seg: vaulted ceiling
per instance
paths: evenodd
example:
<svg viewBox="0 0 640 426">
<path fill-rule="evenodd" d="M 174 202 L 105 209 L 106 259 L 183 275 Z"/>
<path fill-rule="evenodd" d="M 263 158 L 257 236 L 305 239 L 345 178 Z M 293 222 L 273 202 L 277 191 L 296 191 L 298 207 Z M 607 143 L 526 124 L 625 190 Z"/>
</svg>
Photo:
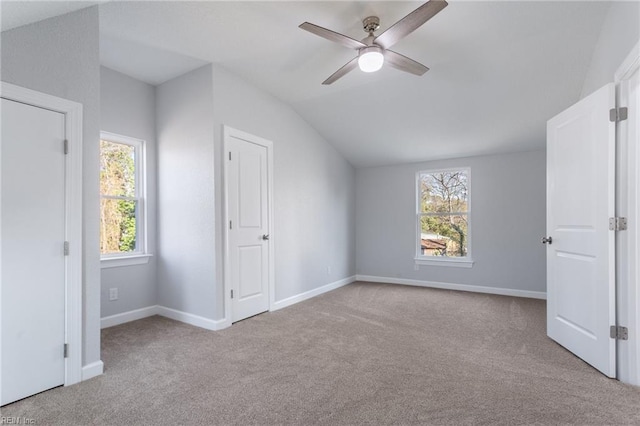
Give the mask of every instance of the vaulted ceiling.
<svg viewBox="0 0 640 426">
<path fill-rule="evenodd" d="M 393 47 L 396 51 L 431 67 L 424 76 L 418 77 L 385 67 L 378 73 L 366 74 L 356 70 L 328 87 L 320 83 L 357 54 L 353 51 L 298 29 L 298 25 L 306 20 L 357 39 L 363 39 L 362 19 L 373 14 L 381 19 L 380 33 L 423 3 L 411 1 L 363 2 L 346 1 L 182 2 L 150 1 L 101 3 L 100 8 L 101 58 L 104 65 L 155 85 L 207 63 L 217 64 L 289 104 L 356 167 L 403 163 L 464 156 L 540 149 L 544 148 L 546 121 L 578 99 L 609 4 L 605 2 L 580 1 L 562 2 L 452 1 L 442 12 Z M 47 2 L 36 2 L 21 9 L 19 18 L 3 1 L 3 29 L 27 22 L 28 8 L 51 14 L 53 6 Z M 78 2 L 54 2 L 64 14 Z"/>
</svg>

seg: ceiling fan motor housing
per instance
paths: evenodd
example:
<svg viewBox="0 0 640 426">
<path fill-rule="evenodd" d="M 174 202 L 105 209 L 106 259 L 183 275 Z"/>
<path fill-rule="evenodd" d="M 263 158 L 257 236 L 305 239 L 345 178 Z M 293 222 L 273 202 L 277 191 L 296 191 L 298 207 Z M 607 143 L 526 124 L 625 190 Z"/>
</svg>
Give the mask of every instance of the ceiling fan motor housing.
<svg viewBox="0 0 640 426">
<path fill-rule="evenodd" d="M 370 34 L 376 31 L 380 26 L 380 21 L 378 17 L 374 16 L 369 16 L 363 20 L 363 27 L 364 31 Z"/>
</svg>

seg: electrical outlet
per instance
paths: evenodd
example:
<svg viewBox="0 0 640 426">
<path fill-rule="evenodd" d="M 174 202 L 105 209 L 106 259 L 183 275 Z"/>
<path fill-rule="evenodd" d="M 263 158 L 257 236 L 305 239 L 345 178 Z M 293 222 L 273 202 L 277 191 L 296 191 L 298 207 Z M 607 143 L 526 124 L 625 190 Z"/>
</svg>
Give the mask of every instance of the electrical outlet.
<svg viewBox="0 0 640 426">
<path fill-rule="evenodd" d="M 109 291 L 109 300 L 112 301 L 118 300 L 118 288 L 110 288 Z"/>
<path fill-rule="evenodd" d="M 415 263 L 417 264 L 414 264 L 414 270 L 417 271 L 419 270 L 419 264 Z"/>
<path fill-rule="evenodd" d="M 331 266 L 327 266 L 326 269 L 327 276 L 328 275 L 332 274 L 331 273 Z"/>
</svg>

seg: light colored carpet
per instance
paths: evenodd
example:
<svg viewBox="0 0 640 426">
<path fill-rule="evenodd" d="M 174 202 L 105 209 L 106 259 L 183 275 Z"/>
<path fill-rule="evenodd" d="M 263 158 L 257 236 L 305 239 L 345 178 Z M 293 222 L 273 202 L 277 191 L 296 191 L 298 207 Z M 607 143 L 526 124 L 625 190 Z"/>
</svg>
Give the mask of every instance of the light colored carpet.
<svg viewBox="0 0 640 426">
<path fill-rule="evenodd" d="M 606 378 L 545 336 L 545 301 L 371 283 L 356 283 L 279 311 L 250 318 L 220 332 L 211 332 L 157 316 L 103 330 L 104 375 L 74 386 L 58 388 L 4 407 L 1 415 L 33 418 L 40 424 L 102 425 L 255 424 L 552 424 L 640 424 L 640 389 Z"/>
</svg>

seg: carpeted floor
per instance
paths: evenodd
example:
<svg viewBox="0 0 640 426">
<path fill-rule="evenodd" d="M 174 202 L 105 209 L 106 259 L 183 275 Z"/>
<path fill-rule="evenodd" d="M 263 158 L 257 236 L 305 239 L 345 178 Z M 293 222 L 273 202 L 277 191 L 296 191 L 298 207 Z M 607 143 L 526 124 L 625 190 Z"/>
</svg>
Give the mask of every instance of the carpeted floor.
<svg viewBox="0 0 640 426">
<path fill-rule="evenodd" d="M 103 330 L 102 349 L 105 375 L 67 388 L 58 388 L 4 407 L 1 416 L 18 416 L 34 419 L 40 424 L 102 425 L 317 424 L 553 424 L 640 424 L 640 389 L 606 378 L 545 336 L 545 301 L 381 284 L 355 283 L 282 310 L 253 317 L 220 332 L 211 332 L 157 316 Z"/>
</svg>

